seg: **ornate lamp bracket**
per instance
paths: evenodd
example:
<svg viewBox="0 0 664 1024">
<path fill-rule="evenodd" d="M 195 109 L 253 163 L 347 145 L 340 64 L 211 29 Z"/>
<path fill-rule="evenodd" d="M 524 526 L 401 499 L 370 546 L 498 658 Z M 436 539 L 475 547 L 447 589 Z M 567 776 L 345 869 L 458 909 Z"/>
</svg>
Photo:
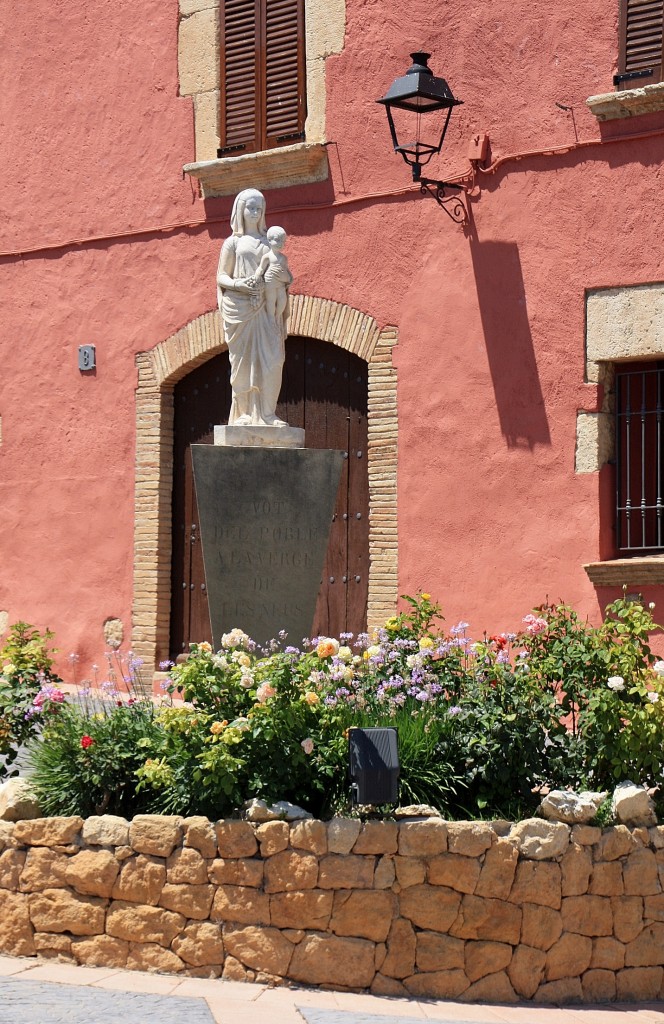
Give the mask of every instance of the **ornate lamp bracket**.
<svg viewBox="0 0 664 1024">
<path fill-rule="evenodd" d="M 420 186 L 420 193 L 430 195 L 454 222 L 463 225 L 468 224 L 468 212 L 466 204 L 458 193 L 466 194 L 467 190 L 464 186 L 454 183 L 449 183 L 421 177 L 416 181 Z M 447 194 L 448 190 L 452 190 L 452 194 Z"/>
</svg>

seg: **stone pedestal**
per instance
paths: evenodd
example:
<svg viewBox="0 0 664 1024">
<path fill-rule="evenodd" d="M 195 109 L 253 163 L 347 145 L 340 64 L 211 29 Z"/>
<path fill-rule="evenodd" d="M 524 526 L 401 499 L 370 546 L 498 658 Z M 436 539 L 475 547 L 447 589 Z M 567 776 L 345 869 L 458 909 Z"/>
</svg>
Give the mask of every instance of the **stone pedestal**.
<svg viewBox="0 0 664 1024">
<path fill-rule="evenodd" d="M 262 644 L 286 630 L 292 645 L 299 645 L 303 637 L 310 636 L 343 460 L 343 452 L 300 448 L 191 445 L 193 468 L 199 512 L 200 530 L 214 648 L 219 648 L 221 635 L 238 626 Z M 283 433 L 286 428 L 258 428 Z"/>
<path fill-rule="evenodd" d="M 214 428 L 214 446 L 244 447 L 305 448 L 305 429 L 287 426 L 281 427 L 262 425 L 239 426 L 235 425 L 221 426 L 217 424 Z"/>
</svg>

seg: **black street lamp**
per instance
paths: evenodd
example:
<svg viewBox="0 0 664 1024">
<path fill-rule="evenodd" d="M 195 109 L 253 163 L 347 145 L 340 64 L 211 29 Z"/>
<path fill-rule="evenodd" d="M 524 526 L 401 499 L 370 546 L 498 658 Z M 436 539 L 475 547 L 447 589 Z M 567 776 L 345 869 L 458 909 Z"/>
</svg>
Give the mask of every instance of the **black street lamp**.
<svg viewBox="0 0 664 1024">
<path fill-rule="evenodd" d="M 411 56 L 413 63 L 404 76 L 396 79 L 382 98 L 378 100 L 386 109 L 394 149 L 412 169 L 413 181 L 420 184 L 422 192 L 430 193 L 455 221 L 460 222 L 466 219 L 465 207 L 455 195 L 457 210 L 452 212 L 443 205 L 452 197 L 446 197 L 445 190 L 464 191 L 463 186 L 422 177 L 422 168 L 427 165 L 433 156 L 441 151 L 453 108 L 463 102 L 454 97 L 446 79 L 436 77 L 428 66 L 429 52 L 413 52 Z M 399 142 L 393 115 L 393 110 L 406 111 L 415 115 L 415 141 Z M 423 116 L 441 112 L 443 116 L 439 138 L 437 125 L 432 142 L 423 141 L 420 137 Z M 436 119 L 427 120 L 427 126 Z"/>
</svg>

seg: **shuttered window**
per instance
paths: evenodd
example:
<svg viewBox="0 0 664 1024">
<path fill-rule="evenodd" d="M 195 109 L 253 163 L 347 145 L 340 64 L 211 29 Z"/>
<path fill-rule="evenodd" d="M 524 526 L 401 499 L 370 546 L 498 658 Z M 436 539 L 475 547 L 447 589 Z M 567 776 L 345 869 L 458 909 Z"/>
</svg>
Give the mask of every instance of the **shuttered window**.
<svg viewBox="0 0 664 1024">
<path fill-rule="evenodd" d="M 221 28 L 220 156 L 254 152 L 291 144 L 303 138 L 306 113 L 305 92 L 304 0 L 221 0 Z"/>
<path fill-rule="evenodd" d="M 664 0 L 620 0 L 620 45 L 619 68 L 614 80 L 619 89 L 634 88 L 662 81 L 663 50 Z"/>
</svg>

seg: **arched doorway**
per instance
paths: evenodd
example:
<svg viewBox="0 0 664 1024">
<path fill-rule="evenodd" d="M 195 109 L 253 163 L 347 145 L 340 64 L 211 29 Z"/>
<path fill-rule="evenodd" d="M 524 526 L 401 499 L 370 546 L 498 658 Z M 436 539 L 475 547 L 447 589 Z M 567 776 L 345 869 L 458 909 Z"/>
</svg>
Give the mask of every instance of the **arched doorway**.
<svg viewBox="0 0 664 1024">
<path fill-rule="evenodd" d="M 337 636 L 343 632 L 357 633 L 366 630 L 369 575 L 369 506 L 367 397 L 368 393 L 368 363 L 352 353 L 318 339 L 299 336 L 288 338 L 281 393 L 277 413 L 291 425 L 305 428 L 306 447 L 340 449 L 346 454 L 311 635 L 323 634 Z M 189 373 L 174 387 L 173 538 L 171 625 L 171 658 L 188 649 L 188 643 L 211 639 L 195 490 L 191 468 L 191 443 L 212 443 L 214 424 L 227 422 L 231 398 L 228 355 L 225 351 Z"/>
</svg>

